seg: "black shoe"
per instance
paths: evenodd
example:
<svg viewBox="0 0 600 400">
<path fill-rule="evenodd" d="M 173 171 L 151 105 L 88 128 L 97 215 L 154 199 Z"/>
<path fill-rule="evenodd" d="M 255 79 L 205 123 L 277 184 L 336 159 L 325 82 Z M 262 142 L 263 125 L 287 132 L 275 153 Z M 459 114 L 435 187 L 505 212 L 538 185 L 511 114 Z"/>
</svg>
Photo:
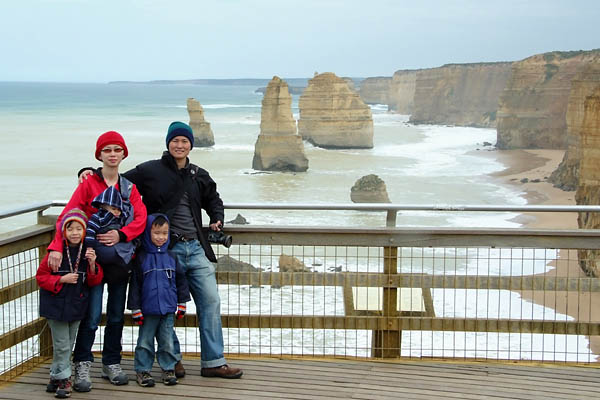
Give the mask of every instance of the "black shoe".
<svg viewBox="0 0 600 400">
<path fill-rule="evenodd" d="M 50 380 L 46 387 L 46 392 L 51 393 L 55 393 L 57 389 L 59 384 L 59 380 L 50 378 Z"/>
</svg>

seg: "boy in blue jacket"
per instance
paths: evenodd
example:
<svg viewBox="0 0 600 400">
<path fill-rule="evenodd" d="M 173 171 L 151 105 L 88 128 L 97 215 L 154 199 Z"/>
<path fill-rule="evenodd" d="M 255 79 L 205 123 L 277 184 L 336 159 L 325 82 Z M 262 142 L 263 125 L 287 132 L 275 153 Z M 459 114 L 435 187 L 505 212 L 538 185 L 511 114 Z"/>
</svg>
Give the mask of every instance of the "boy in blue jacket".
<svg viewBox="0 0 600 400">
<path fill-rule="evenodd" d="M 128 297 L 128 309 L 132 310 L 133 321 L 140 326 L 137 344 L 135 349 L 134 364 L 138 385 L 145 387 L 153 387 L 155 382 L 150 373 L 154 361 L 155 355 L 162 370 L 162 380 L 165 385 L 174 385 L 178 383 L 174 370 L 177 359 L 175 352 L 173 334 L 175 313 L 178 319 L 184 316 L 186 309 L 185 303 L 190 300 L 190 293 L 185 274 L 178 264 L 175 257 L 169 253 L 169 222 L 167 216 L 162 214 L 153 214 L 148 216 L 146 227 L 142 239 L 142 246 L 134 261 Z M 158 344 L 158 351 L 155 352 L 154 341 L 155 337 Z"/>
</svg>

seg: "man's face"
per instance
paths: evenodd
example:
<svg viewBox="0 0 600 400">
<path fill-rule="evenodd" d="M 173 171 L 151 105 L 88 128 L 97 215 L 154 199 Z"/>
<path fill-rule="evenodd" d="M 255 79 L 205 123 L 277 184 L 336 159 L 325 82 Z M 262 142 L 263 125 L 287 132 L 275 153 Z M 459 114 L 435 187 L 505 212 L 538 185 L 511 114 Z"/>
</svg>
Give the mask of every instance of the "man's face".
<svg viewBox="0 0 600 400">
<path fill-rule="evenodd" d="M 177 160 L 185 159 L 189 154 L 191 150 L 191 142 L 184 136 L 177 136 L 169 142 L 168 149 L 170 154 Z"/>
</svg>

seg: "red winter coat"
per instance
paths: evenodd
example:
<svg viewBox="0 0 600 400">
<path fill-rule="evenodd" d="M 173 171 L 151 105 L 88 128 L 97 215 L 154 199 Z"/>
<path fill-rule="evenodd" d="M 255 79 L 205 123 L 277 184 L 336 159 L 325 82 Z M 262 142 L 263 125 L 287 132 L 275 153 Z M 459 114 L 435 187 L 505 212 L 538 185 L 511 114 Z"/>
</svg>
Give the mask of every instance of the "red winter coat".
<svg viewBox="0 0 600 400">
<path fill-rule="evenodd" d="M 63 239 L 61 230 L 62 218 L 65 212 L 73 208 L 78 208 L 85 212 L 88 218 L 97 211 L 97 208 L 92 207 L 91 203 L 94 198 L 105 190 L 107 186 L 102 175 L 96 172 L 78 185 L 67 204 L 59 216 L 56 226 L 56 233 L 54 238 L 48 247 L 48 251 L 63 251 Z M 144 232 L 147 216 L 146 208 L 142 201 L 135 183 L 131 189 L 130 200 L 134 210 L 134 216 L 131 222 L 119 230 L 127 237 L 127 241 L 131 241 Z"/>
</svg>

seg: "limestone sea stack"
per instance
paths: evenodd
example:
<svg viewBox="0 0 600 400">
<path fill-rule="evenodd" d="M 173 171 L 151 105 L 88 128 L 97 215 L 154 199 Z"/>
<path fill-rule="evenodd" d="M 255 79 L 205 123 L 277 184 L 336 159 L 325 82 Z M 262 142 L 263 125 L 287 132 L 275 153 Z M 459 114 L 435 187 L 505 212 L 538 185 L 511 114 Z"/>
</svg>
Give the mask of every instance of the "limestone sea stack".
<svg viewBox="0 0 600 400">
<path fill-rule="evenodd" d="M 357 203 L 390 203 L 390 200 L 387 191 L 386 185 L 384 181 L 376 175 L 372 174 L 361 177 L 358 179 L 351 189 L 350 197 L 352 202 Z"/>
<path fill-rule="evenodd" d="M 600 163 L 600 86 L 598 86 L 591 95 L 586 97 L 584 104 L 584 111 L 583 120 L 580 132 L 580 151 L 581 155 L 579 173 L 579 182 L 576 194 L 576 204 L 581 205 L 600 205 L 600 168 L 597 167 Z M 600 250 L 579 250 L 579 264 L 588 275 L 595 277 L 600 276 Z M 600 213 L 580 213 L 578 220 L 579 227 L 585 229 L 600 229 Z"/>
<path fill-rule="evenodd" d="M 598 62 L 589 64 L 583 67 L 582 71 L 577 74 L 571 83 L 571 88 L 568 101 L 566 117 L 567 133 L 567 150 L 560 165 L 551 175 L 549 179 L 555 186 L 568 191 L 576 190 L 579 178 L 580 150 L 580 139 L 584 116 L 584 104 L 585 100 L 600 84 L 600 59 Z"/>
<path fill-rule="evenodd" d="M 214 136 L 210 124 L 204 118 L 204 112 L 202 107 L 198 101 L 193 98 L 187 98 L 187 109 L 190 116 L 190 120 L 189 124 L 192 129 L 194 136 L 194 147 L 209 147 L 215 145 Z"/>
<path fill-rule="evenodd" d="M 357 93 L 349 88 L 346 82 L 332 73 L 328 72 L 316 75 L 311 80 L 299 100 L 300 116 L 298 123 L 298 133 L 306 140 L 319 147 L 333 149 L 356 148 L 373 148 L 373 121 L 370 108 L 365 104 Z"/>
<path fill-rule="evenodd" d="M 296 124 L 291 111 L 292 98 L 289 92 L 287 83 L 275 75 L 268 85 L 262 101 L 260 133 L 256 142 L 252 168 L 257 170 L 302 172 L 308 170 L 308 160 L 305 154 L 302 139 L 296 132 Z"/>
<path fill-rule="evenodd" d="M 566 116 L 572 79 L 579 73 L 586 64 L 597 62 L 600 55 L 600 50 L 585 51 L 553 52 L 535 55 L 518 62 L 513 63 L 511 76 L 500 98 L 499 109 L 497 115 L 498 120 L 497 131 L 497 148 L 502 149 L 529 148 L 562 149 L 567 149 L 567 127 Z"/>
<path fill-rule="evenodd" d="M 505 87 L 511 72 L 511 63 L 507 62 L 492 63 L 450 64 L 441 67 L 421 70 L 417 72 L 416 79 L 413 108 L 409 122 L 417 124 L 446 124 L 459 126 L 496 127 L 496 117 L 500 95 Z"/>
</svg>

